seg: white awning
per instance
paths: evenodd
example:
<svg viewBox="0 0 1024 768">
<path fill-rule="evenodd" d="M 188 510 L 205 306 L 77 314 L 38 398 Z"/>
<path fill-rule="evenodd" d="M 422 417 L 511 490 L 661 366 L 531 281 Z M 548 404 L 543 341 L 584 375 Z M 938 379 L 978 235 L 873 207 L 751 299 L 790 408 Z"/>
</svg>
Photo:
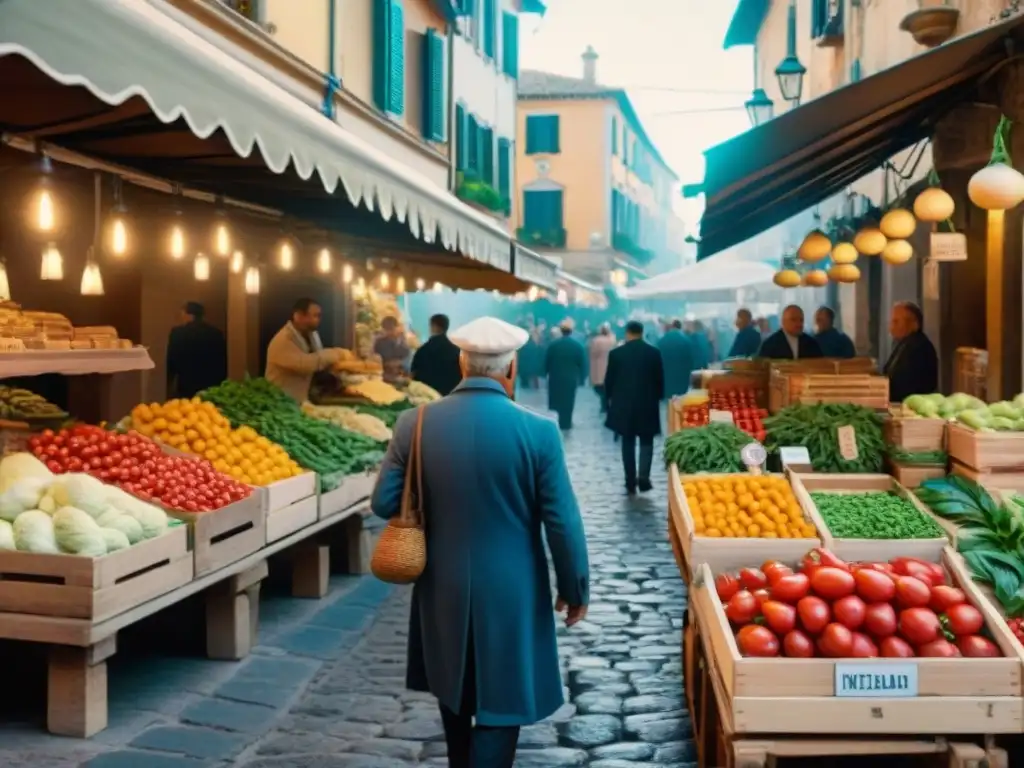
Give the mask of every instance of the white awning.
<svg viewBox="0 0 1024 768">
<path fill-rule="evenodd" d="M 557 288 L 556 280 L 559 273 L 556 263 L 541 255 L 528 249 L 517 242 L 513 242 L 514 257 L 513 262 L 513 274 L 522 280 L 546 289 L 553 290 Z"/>
<path fill-rule="evenodd" d="M 310 107 L 273 82 L 227 54 L 159 9 L 159 0 L 77 0 L 55 3 L 50 0 L 0 0 L 0 56 L 17 54 L 25 57 L 52 79 L 64 85 L 84 87 L 105 103 L 115 107 L 138 95 L 164 124 L 183 119 L 195 135 L 205 139 L 221 129 L 239 157 L 249 157 L 257 150 L 268 168 L 279 175 L 291 167 L 304 181 L 317 174 L 326 192 L 333 193 L 341 185 L 350 203 L 377 210 L 383 219 L 404 222 L 413 236 L 428 243 L 439 239 L 445 248 L 504 271 L 511 271 L 510 235 L 494 221 L 466 205 L 412 169 L 406 167 Z"/>
<path fill-rule="evenodd" d="M 678 270 L 659 275 L 624 289 L 623 294 L 626 299 L 640 299 L 666 297 L 677 297 L 698 301 L 729 301 L 739 289 L 763 289 L 771 287 L 775 268 L 762 262 L 752 262 L 719 257 L 698 262 Z"/>
</svg>

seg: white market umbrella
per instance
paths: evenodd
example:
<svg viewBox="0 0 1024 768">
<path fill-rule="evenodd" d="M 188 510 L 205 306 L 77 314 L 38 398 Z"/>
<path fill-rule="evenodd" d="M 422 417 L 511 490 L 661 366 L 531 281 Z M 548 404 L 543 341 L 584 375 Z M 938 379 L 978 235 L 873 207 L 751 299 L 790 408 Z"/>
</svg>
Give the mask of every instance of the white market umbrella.
<svg viewBox="0 0 1024 768">
<path fill-rule="evenodd" d="M 777 290 L 772 281 L 776 269 L 766 263 L 729 259 L 712 258 L 674 271 L 652 277 L 624 290 L 625 298 L 633 300 L 671 297 L 693 302 L 731 302 L 736 300 L 736 291 L 743 289 L 745 294 L 756 290 L 758 300 L 764 300 Z"/>
</svg>

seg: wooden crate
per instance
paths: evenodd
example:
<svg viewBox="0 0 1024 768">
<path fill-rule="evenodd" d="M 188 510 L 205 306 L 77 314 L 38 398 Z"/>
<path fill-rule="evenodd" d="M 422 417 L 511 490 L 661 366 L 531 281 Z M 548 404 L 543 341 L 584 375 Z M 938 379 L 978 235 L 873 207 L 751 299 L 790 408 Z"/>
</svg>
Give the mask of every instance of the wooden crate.
<svg viewBox="0 0 1024 768">
<path fill-rule="evenodd" d="M 318 520 L 318 497 L 314 495 L 300 500 L 279 509 L 268 511 L 266 515 L 265 531 L 267 545 L 313 524 Z"/>
<path fill-rule="evenodd" d="M 969 479 L 991 492 L 1006 491 L 1024 493 L 1024 468 L 1013 469 L 989 470 L 979 471 L 956 461 L 952 461 L 950 467 L 950 473 Z"/>
<path fill-rule="evenodd" d="M 957 423 L 949 423 L 947 430 L 947 452 L 952 460 L 969 468 L 980 471 L 991 470 L 1016 470 L 1024 472 L 1024 432 L 982 432 L 974 430 Z"/>
<path fill-rule="evenodd" d="M 305 472 L 300 475 L 280 480 L 263 487 L 264 505 L 267 513 L 283 509 L 303 500 L 316 495 L 319 484 L 318 475 L 313 472 Z"/>
<path fill-rule="evenodd" d="M 176 510 L 168 510 L 168 514 L 188 523 L 190 546 L 195 556 L 195 573 L 197 577 L 219 569 L 259 550 L 266 544 L 266 516 L 263 505 L 263 494 L 254 492 L 248 497 L 215 511 L 192 514 Z"/>
<path fill-rule="evenodd" d="M 906 452 L 920 453 L 946 450 L 946 434 L 947 420 L 938 418 L 908 417 L 892 413 L 885 421 L 884 432 L 887 443 Z"/>
<path fill-rule="evenodd" d="M 932 520 L 945 530 L 945 521 L 940 520 L 911 493 L 889 474 L 794 474 L 790 476 L 794 491 L 806 514 L 813 520 L 821 535 L 823 544 L 844 560 L 853 561 L 887 560 L 901 556 L 919 557 L 937 563 L 949 540 L 946 536 L 924 539 L 904 539 L 896 540 L 835 538 L 819 513 L 810 494 L 820 492 L 843 494 L 878 492 L 892 492 L 910 501 L 923 515 Z"/>
<path fill-rule="evenodd" d="M 14 551 L 0 551 L 0 611 L 99 621 L 124 612 L 140 604 L 171 591 L 191 581 L 193 577 L 193 559 L 188 547 L 188 533 L 185 526 L 174 526 L 162 535 L 98 558 L 61 554 L 54 555 Z"/>
<path fill-rule="evenodd" d="M 1024 706 L 1021 660 L 1008 627 L 973 583 L 968 573 L 951 548 L 943 551 L 942 561 L 951 579 L 985 615 L 987 629 L 1006 657 L 989 659 L 940 658 L 890 659 L 762 659 L 741 657 L 724 610 L 714 590 L 713 570 L 704 563 L 695 571 L 690 607 L 709 649 L 708 658 L 721 680 L 723 708 L 737 734 L 855 734 L 922 735 L 1019 733 L 1024 729 Z M 837 674 L 853 674 L 856 667 L 905 673 L 911 664 L 916 671 L 918 696 L 902 698 L 856 698 L 835 696 Z"/>
<path fill-rule="evenodd" d="M 945 477 L 947 473 L 946 465 L 925 465 L 907 464 L 889 460 L 889 473 L 904 487 L 908 489 L 916 489 L 926 480 Z"/>
<path fill-rule="evenodd" d="M 889 382 L 887 377 L 867 374 L 822 374 L 789 372 L 773 367 L 769 387 L 769 409 L 773 414 L 788 406 L 798 404 L 847 403 L 885 411 L 889 406 Z"/>
<path fill-rule="evenodd" d="M 714 538 L 695 534 L 693 520 L 683 488 L 684 482 L 706 480 L 717 475 L 680 475 L 675 465 L 669 467 L 669 512 L 682 552 L 682 557 L 692 574 L 701 563 L 708 563 L 715 572 L 732 570 L 751 565 L 758 565 L 767 559 L 776 559 L 797 561 L 810 549 L 821 545 L 821 538 L 789 539 L 736 538 Z"/>
<path fill-rule="evenodd" d="M 343 513 L 371 496 L 377 480 L 378 471 L 346 476 L 340 486 L 332 491 L 321 493 L 319 503 L 319 519 L 323 519 Z"/>
</svg>

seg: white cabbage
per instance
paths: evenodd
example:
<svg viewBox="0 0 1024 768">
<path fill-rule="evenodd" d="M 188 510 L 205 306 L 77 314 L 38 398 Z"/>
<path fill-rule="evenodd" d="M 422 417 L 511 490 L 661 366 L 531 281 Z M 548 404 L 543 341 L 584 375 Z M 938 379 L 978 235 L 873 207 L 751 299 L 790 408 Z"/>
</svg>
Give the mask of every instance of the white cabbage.
<svg viewBox="0 0 1024 768">
<path fill-rule="evenodd" d="M 100 528 L 95 519 L 81 509 L 65 505 L 54 513 L 52 520 L 57 543 L 61 550 L 68 553 L 92 557 L 98 557 L 107 553 L 106 543 Z"/>
<path fill-rule="evenodd" d="M 58 507 L 72 507 L 82 510 L 94 518 L 99 516 L 108 507 L 107 494 L 107 487 L 99 480 L 89 475 L 82 473 L 73 473 L 60 476 L 51 486 L 50 493 Z"/>
<path fill-rule="evenodd" d="M 37 508 L 46 513 L 52 515 L 57 510 L 58 505 L 48 490 L 40 499 Z"/>
<path fill-rule="evenodd" d="M 23 452 L 9 455 L 0 460 L 0 491 L 4 491 L 9 484 L 18 480 L 30 478 L 35 478 L 52 481 L 53 475 L 43 463 L 30 453 Z"/>
<path fill-rule="evenodd" d="M 13 481 L 0 495 L 0 518 L 12 523 L 19 515 L 28 510 L 36 509 L 45 491 L 49 481 L 44 479 L 31 477 Z"/>
<path fill-rule="evenodd" d="M 106 547 L 106 552 L 110 553 L 130 547 L 131 543 L 128 538 L 122 531 L 110 528 L 101 528 L 100 532 L 104 540 Z"/>
<path fill-rule="evenodd" d="M 149 539 L 161 535 L 166 531 L 168 521 L 166 513 L 161 509 L 138 499 L 119 488 L 111 486 L 106 489 L 106 498 L 109 505 L 128 515 L 141 525 L 143 538 Z"/>
<path fill-rule="evenodd" d="M 53 521 L 50 516 L 39 510 L 29 510 L 19 515 L 13 524 L 13 530 L 16 548 L 22 551 L 56 554 L 60 551 L 57 545 Z"/>
<path fill-rule="evenodd" d="M 0 520 L 0 551 L 5 550 L 12 550 L 16 549 L 12 524 L 4 520 Z"/>
<path fill-rule="evenodd" d="M 132 545 L 137 543 L 144 538 L 142 525 L 133 517 L 122 512 L 111 506 L 97 519 L 97 523 L 103 528 L 116 530 L 124 534 Z"/>
</svg>

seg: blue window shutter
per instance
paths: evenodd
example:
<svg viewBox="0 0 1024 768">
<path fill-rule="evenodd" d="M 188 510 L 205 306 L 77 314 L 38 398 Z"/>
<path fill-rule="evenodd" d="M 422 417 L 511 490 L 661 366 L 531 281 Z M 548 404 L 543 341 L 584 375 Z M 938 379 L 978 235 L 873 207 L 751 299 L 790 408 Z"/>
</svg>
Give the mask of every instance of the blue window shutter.
<svg viewBox="0 0 1024 768">
<path fill-rule="evenodd" d="M 446 135 L 445 129 L 446 101 L 445 97 L 446 81 L 445 40 L 435 29 L 428 29 L 423 40 L 424 61 L 423 66 L 424 81 L 423 86 L 423 134 L 426 139 L 437 142 L 444 142 Z"/>
<path fill-rule="evenodd" d="M 470 114 L 468 118 L 468 128 L 466 140 L 467 146 L 467 169 L 473 173 L 478 175 L 480 171 L 479 134 L 479 126 L 475 116 Z"/>
<path fill-rule="evenodd" d="M 468 131 L 468 126 L 467 113 L 461 104 L 456 106 L 455 144 L 456 160 L 456 168 L 461 171 L 465 170 L 467 166 L 467 162 L 466 143 Z"/>
<path fill-rule="evenodd" d="M 402 0 L 390 0 L 390 7 L 388 33 L 390 47 L 389 52 L 388 103 L 386 111 L 393 115 L 399 116 L 404 113 L 404 81 L 405 77 L 404 56 L 405 29 L 404 20 L 404 12 Z"/>
<path fill-rule="evenodd" d="M 534 154 L 540 152 L 540 146 L 541 118 L 537 116 L 532 116 L 528 115 L 526 118 L 526 154 Z"/>
<path fill-rule="evenodd" d="M 497 144 L 498 163 L 497 180 L 497 190 L 504 200 L 510 199 L 511 189 L 511 179 L 512 175 L 511 168 L 512 159 L 511 154 L 512 145 L 510 140 L 505 138 L 499 138 Z"/>
<path fill-rule="evenodd" d="M 527 137 L 526 154 L 556 153 L 560 152 L 559 139 L 559 115 L 533 115 L 526 118 L 526 131 Z"/>
<path fill-rule="evenodd" d="M 548 138 L 548 151 L 552 153 L 558 153 L 560 149 L 559 139 L 560 119 L 558 115 L 553 115 L 548 118 L 549 123 Z"/>
<path fill-rule="evenodd" d="M 549 197 L 549 229 L 563 229 L 563 193 L 560 189 L 555 191 L 550 191 L 546 193 Z"/>
<path fill-rule="evenodd" d="M 495 55 L 496 41 L 496 0 L 482 0 L 483 52 L 486 57 L 493 59 Z"/>
<path fill-rule="evenodd" d="M 390 52 L 389 28 L 391 8 L 391 0 L 374 0 L 373 11 L 373 96 L 375 105 L 382 111 L 387 111 L 389 104 Z"/>
<path fill-rule="evenodd" d="M 494 171 L 494 152 L 493 129 L 486 128 L 481 131 L 482 156 L 481 169 L 481 175 L 484 182 L 493 186 L 495 182 Z"/>
<path fill-rule="evenodd" d="M 611 121 L 611 151 L 613 156 L 618 155 L 618 122 L 615 116 L 612 116 Z"/>
<path fill-rule="evenodd" d="M 531 233 L 549 233 L 553 230 L 562 229 L 563 213 L 563 194 L 561 190 L 527 191 L 523 194 L 524 228 Z"/>
<path fill-rule="evenodd" d="M 628 134 L 624 129 L 623 133 L 622 150 L 622 157 L 623 163 L 628 169 L 630 161 L 629 144 Z"/>
<path fill-rule="evenodd" d="M 502 72 L 513 79 L 518 78 L 519 48 L 519 20 L 516 14 L 503 11 L 502 38 Z"/>
</svg>

